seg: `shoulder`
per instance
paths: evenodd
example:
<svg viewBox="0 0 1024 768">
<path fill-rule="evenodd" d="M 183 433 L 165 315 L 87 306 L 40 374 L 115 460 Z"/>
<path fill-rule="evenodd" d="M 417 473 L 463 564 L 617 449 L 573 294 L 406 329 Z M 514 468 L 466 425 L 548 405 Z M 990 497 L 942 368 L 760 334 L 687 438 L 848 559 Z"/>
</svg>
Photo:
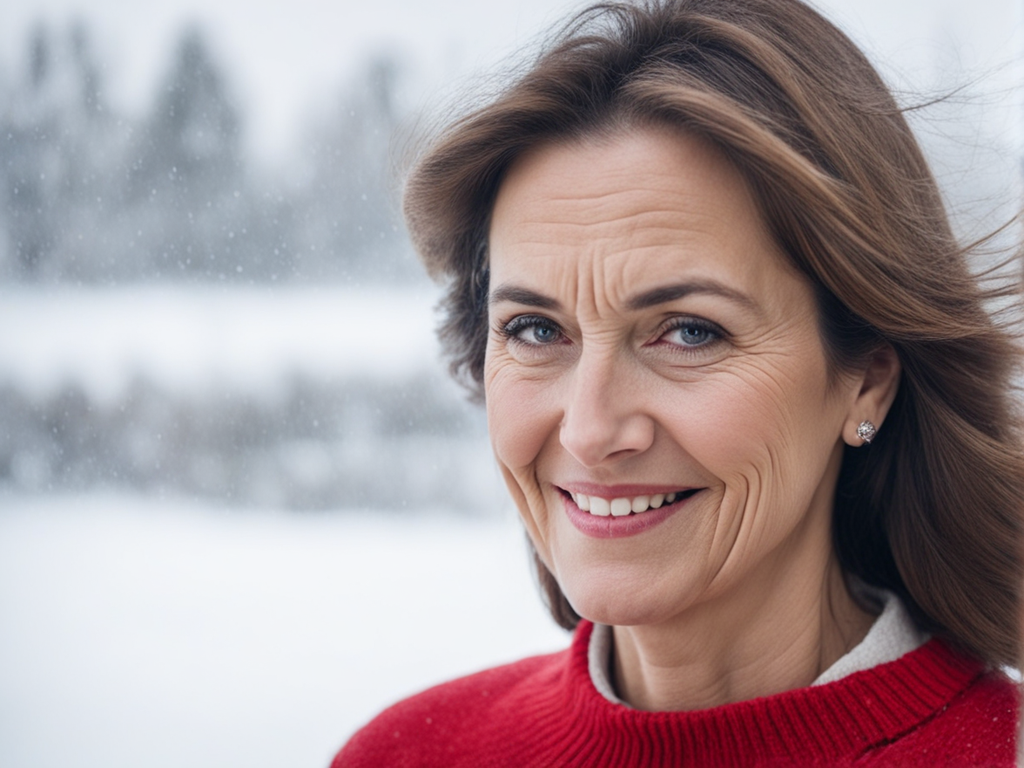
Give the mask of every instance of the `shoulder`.
<svg viewBox="0 0 1024 768">
<path fill-rule="evenodd" d="M 410 766 L 486 764 L 486 752 L 497 747 L 522 721 L 522 713 L 555 693 L 568 661 L 567 650 L 558 653 L 527 658 L 514 663 L 493 668 L 436 686 L 391 706 L 354 735 L 336 756 L 331 768 L 356 768 L 360 766 Z"/>
<path fill-rule="evenodd" d="M 1000 671 L 988 671 L 981 674 L 929 719 L 891 744 L 878 750 L 876 756 L 886 764 L 902 764 L 1015 766 L 1021 688 Z"/>
</svg>

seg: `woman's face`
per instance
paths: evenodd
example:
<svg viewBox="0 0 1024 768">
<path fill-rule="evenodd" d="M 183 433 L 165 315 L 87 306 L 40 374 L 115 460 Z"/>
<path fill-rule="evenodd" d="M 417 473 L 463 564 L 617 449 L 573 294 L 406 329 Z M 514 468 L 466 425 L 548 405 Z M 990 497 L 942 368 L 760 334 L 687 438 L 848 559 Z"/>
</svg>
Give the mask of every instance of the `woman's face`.
<svg viewBox="0 0 1024 768">
<path fill-rule="evenodd" d="M 579 614 L 597 622 L 626 625 L 657 623 L 736 589 L 760 590 L 782 571 L 818 570 L 829 555 L 829 516 L 841 454 L 841 435 L 852 419 L 862 381 L 847 375 L 830 387 L 811 286 L 784 259 L 768 233 L 742 176 L 717 150 L 701 141 L 668 131 L 640 130 L 610 138 L 543 146 L 517 161 L 499 190 L 490 231 L 489 337 L 485 368 L 487 412 L 494 451 L 535 546 Z"/>
</svg>

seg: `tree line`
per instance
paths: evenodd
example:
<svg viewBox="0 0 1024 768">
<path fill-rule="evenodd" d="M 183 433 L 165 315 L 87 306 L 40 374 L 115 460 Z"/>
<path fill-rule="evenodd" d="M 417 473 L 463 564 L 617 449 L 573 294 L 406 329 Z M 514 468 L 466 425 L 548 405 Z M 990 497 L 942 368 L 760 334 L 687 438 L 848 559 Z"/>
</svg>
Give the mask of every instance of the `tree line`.
<svg viewBox="0 0 1024 768">
<path fill-rule="evenodd" d="M 9 284 L 65 283 L 95 285 L 161 281 L 253 283 L 400 280 L 417 278 L 390 182 L 390 145 L 405 115 L 395 95 L 402 70 L 395 57 L 383 55 L 367 61 L 339 95 L 332 115 L 310 129 L 303 149 L 309 170 L 300 184 L 259 168 L 242 148 L 243 116 L 231 96 L 229 83 L 200 27 L 185 28 L 146 113 L 133 116 L 115 108 L 108 98 L 97 52 L 87 26 L 77 21 L 64 29 L 38 24 L 31 32 L 25 60 L 0 82 L 0 281 Z"/>
</svg>

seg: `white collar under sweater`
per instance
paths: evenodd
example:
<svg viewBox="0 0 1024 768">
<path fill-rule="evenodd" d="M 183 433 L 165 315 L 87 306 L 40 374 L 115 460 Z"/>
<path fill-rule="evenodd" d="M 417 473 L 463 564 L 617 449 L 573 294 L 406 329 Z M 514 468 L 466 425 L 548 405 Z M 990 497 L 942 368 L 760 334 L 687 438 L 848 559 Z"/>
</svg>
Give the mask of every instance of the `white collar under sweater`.
<svg viewBox="0 0 1024 768">
<path fill-rule="evenodd" d="M 929 635 L 917 629 L 899 598 L 889 592 L 883 592 L 878 595 L 884 602 L 884 608 L 862 641 L 822 673 L 811 685 L 820 685 L 836 681 L 850 674 L 892 661 L 921 646 L 929 639 Z M 610 667 L 612 647 L 612 632 L 610 626 L 595 624 L 590 640 L 588 655 L 590 677 L 597 690 L 610 702 L 628 706 L 616 696 L 609 680 L 608 671 Z"/>
</svg>

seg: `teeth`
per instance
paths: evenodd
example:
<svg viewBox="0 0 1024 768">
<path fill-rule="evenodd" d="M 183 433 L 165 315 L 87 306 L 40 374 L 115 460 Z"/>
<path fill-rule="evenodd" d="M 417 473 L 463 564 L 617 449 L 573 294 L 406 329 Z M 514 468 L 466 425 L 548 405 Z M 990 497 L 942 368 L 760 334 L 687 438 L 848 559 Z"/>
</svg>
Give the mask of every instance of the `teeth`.
<svg viewBox="0 0 1024 768">
<path fill-rule="evenodd" d="M 580 510 L 589 512 L 593 515 L 600 516 L 625 516 L 631 513 L 640 513 L 653 509 L 659 508 L 664 504 L 671 504 L 685 495 L 683 491 L 666 494 L 656 494 L 652 496 L 639 496 L 631 499 L 625 498 L 606 499 L 601 497 L 574 493 L 571 497 Z"/>
<path fill-rule="evenodd" d="M 631 511 L 631 500 L 624 498 L 616 498 L 611 501 L 610 506 L 611 514 L 615 516 L 623 516 L 628 515 Z"/>
</svg>

